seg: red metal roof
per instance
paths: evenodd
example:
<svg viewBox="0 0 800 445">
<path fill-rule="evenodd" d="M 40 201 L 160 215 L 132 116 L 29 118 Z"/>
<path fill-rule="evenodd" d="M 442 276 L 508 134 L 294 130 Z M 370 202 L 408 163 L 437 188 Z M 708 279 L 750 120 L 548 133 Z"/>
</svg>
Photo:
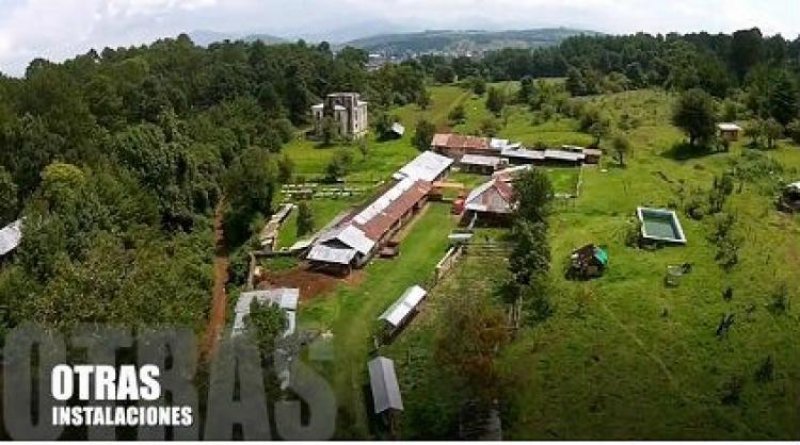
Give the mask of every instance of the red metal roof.
<svg viewBox="0 0 800 445">
<path fill-rule="evenodd" d="M 431 146 L 453 149 L 457 149 L 488 150 L 490 147 L 489 139 L 484 137 L 446 133 L 442 134 L 435 134 Z"/>
<path fill-rule="evenodd" d="M 432 187 L 430 183 L 422 180 L 418 181 L 395 200 L 382 212 L 371 219 L 366 223 L 358 226 L 364 232 L 366 236 L 374 241 L 380 240 L 389 229 L 405 214 L 424 197 L 428 194 Z"/>
</svg>

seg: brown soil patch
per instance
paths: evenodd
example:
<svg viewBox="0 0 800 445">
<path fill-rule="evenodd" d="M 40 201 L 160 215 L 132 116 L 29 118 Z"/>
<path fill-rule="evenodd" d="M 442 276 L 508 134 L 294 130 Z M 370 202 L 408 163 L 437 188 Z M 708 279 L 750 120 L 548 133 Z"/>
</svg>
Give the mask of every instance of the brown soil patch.
<svg viewBox="0 0 800 445">
<path fill-rule="evenodd" d="M 266 271 L 266 275 L 256 285 L 257 289 L 265 289 L 281 287 L 297 288 L 300 289 L 300 297 L 301 301 L 307 301 L 331 293 L 341 284 L 352 286 L 358 285 L 364 279 L 362 270 L 354 270 L 349 276 L 343 277 L 338 277 L 321 272 L 310 270 L 305 264 L 294 269 L 281 271 Z"/>
<path fill-rule="evenodd" d="M 216 352 L 218 343 L 225 325 L 227 297 L 225 287 L 228 280 L 228 269 L 229 259 L 224 239 L 223 222 L 223 205 L 221 201 L 216 210 L 214 219 L 215 241 L 215 256 L 213 262 L 213 275 L 214 281 L 212 293 L 212 304 L 204 339 L 201 348 L 201 356 L 206 360 L 212 359 Z"/>
</svg>

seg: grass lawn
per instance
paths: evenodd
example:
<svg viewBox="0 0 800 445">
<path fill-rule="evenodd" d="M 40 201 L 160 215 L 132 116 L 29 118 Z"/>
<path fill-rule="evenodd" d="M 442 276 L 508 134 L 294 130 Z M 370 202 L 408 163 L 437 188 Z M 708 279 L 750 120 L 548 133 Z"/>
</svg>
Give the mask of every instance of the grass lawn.
<svg viewBox="0 0 800 445">
<path fill-rule="evenodd" d="M 424 282 L 433 272 L 435 265 L 445 253 L 448 245 L 447 236 L 457 223 L 449 213 L 450 207 L 443 204 L 431 203 L 418 218 L 402 243 L 400 256 L 393 260 L 375 260 L 362 271 L 363 278 L 356 286 L 341 285 L 334 294 L 321 297 L 302 306 L 300 312 L 300 326 L 328 330 L 334 333 L 335 361 L 332 368 L 326 369 L 327 377 L 333 384 L 341 410 L 338 418 L 339 436 L 354 438 L 364 437 L 368 434 L 367 413 L 361 386 L 366 382 L 366 365 L 368 353 L 372 346 L 371 334 L 376 318 L 411 285 Z"/>
<path fill-rule="evenodd" d="M 678 212 L 689 244 L 649 251 L 626 247 L 622 238 L 637 205 L 661 207 L 679 205 L 679 187 L 709 189 L 713 177 L 743 159 L 743 142 L 735 144 L 730 152 L 676 159 L 673 147 L 684 138 L 668 121 L 673 96 L 658 91 L 639 91 L 588 99 L 612 113 L 615 119 L 635 122 L 629 134 L 634 152 L 627 169 L 616 168 L 605 160 L 602 168 L 584 169 L 581 197 L 558 206 L 550 224 L 554 288 L 551 298 L 556 313 L 544 323 L 523 329 L 514 343 L 504 350 L 496 362 L 507 388 L 503 414 L 506 439 L 800 439 L 800 344 L 800 308 L 792 303 L 785 312 L 770 310 L 784 286 L 791 301 L 800 291 L 800 216 L 787 216 L 774 211 L 772 187 L 747 181 L 730 197 L 728 210 L 739 216 L 735 231 L 744 239 L 737 265 L 728 273 L 715 263 L 716 247 L 709 239 L 713 228 L 711 216 L 697 222 Z M 436 300 L 480 288 L 475 297 L 491 298 L 492 278 L 504 273 L 497 258 L 468 258 L 459 265 L 454 277 L 435 289 L 424 311 L 385 354 L 397 361 L 406 408 L 403 429 L 407 437 L 453 437 L 448 418 L 455 393 L 447 378 L 431 366 L 431 343 L 439 323 Z M 566 281 L 559 272 L 571 250 L 589 242 L 608 246 L 611 267 L 603 278 L 587 282 Z M 539 133 L 521 124 L 527 117 L 510 117 L 506 135 L 575 143 L 580 136 L 566 118 L 537 126 L 553 130 Z M 783 180 L 800 180 L 800 149 L 784 141 L 779 149 L 762 154 L 783 163 Z M 668 265 L 691 263 L 693 267 L 676 288 L 665 287 L 663 280 Z M 722 315 L 733 313 L 736 321 L 725 339 L 714 335 Z M 769 355 L 775 368 L 771 381 L 759 382 L 754 375 Z M 724 401 L 733 381 L 741 385 L 738 402 Z M 723 299 L 725 289 L 733 288 L 733 299 Z"/>
<path fill-rule="evenodd" d="M 375 182 L 386 179 L 400 167 L 418 155 L 419 151 L 412 146 L 411 142 L 418 120 L 423 117 L 435 123 L 441 128 L 446 127 L 449 110 L 458 103 L 469 97 L 471 93 L 455 86 L 444 86 L 431 89 L 432 104 L 425 110 L 420 110 L 416 104 L 410 104 L 392 111 L 393 115 L 397 116 L 406 129 L 405 135 L 400 139 L 384 141 L 378 141 L 373 133 L 367 137 L 368 154 L 365 158 L 358 149 L 358 142 L 336 144 L 330 147 L 322 147 L 315 141 L 298 138 L 287 144 L 283 151 L 291 158 L 295 165 L 295 174 L 306 179 L 318 179 L 324 176 L 326 167 L 338 149 L 351 150 L 355 162 L 345 180 L 360 182 Z"/>
<path fill-rule="evenodd" d="M 350 197 L 352 198 L 328 199 L 313 199 L 310 201 L 315 224 L 314 230 L 318 230 L 324 227 L 334 218 L 341 213 L 356 205 L 364 199 L 364 197 Z M 278 248 L 287 247 L 291 247 L 298 240 L 297 235 L 297 219 L 298 213 L 296 208 L 282 226 L 279 232 L 278 241 Z"/>
</svg>

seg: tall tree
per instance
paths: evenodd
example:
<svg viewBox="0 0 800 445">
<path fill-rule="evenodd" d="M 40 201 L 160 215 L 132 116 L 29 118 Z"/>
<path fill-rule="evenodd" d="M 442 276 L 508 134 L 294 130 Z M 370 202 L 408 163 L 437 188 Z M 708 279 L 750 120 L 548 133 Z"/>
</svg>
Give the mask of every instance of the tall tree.
<svg viewBox="0 0 800 445">
<path fill-rule="evenodd" d="M 705 144 L 709 142 L 716 132 L 716 113 L 713 99 L 709 94 L 699 89 L 692 89 L 682 94 L 678 100 L 673 111 L 672 121 L 674 125 L 680 128 L 687 133 L 690 146 L 696 146 L 698 142 L 701 144 Z"/>
</svg>

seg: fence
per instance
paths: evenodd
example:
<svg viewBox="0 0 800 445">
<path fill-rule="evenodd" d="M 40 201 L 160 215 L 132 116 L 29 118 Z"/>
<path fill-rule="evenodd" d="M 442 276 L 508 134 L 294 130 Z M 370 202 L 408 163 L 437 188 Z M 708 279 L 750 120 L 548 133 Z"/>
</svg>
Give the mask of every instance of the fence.
<svg viewBox="0 0 800 445">
<path fill-rule="evenodd" d="M 441 279 L 445 277 L 464 252 L 464 248 L 463 245 L 459 245 L 450 248 L 445 255 L 436 266 L 432 285 L 435 286 Z"/>
</svg>

